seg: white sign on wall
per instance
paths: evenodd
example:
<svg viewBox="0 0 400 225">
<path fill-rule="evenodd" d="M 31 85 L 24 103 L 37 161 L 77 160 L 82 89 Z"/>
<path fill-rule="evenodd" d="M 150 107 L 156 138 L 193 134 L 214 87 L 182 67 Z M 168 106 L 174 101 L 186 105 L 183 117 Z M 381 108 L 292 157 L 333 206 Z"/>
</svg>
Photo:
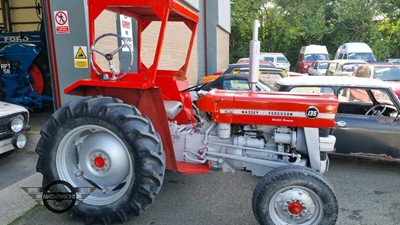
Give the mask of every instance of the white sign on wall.
<svg viewBox="0 0 400 225">
<path fill-rule="evenodd" d="M 54 11 L 54 18 L 56 34 L 69 34 L 70 32 L 68 18 L 68 12 L 65 10 L 61 10 L 59 11 Z"/>
</svg>

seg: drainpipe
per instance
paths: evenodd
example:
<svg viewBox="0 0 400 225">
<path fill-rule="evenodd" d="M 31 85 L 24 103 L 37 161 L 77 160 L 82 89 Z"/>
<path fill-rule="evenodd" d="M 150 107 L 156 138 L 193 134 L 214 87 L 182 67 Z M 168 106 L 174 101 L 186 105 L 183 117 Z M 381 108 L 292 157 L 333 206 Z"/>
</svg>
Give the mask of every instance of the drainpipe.
<svg viewBox="0 0 400 225">
<path fill-rule="evenodd" d="M 207 56 L 208 52 L 207 43 L 207 5 L 206 1 L 208 0 L 203 0 L 203 8 L 204 12 L 203 16 L 204 28 L 204 54 L 205 72 L 205 76 L 209 75 L 208 72 L 208 63 Z"/>
</svg>

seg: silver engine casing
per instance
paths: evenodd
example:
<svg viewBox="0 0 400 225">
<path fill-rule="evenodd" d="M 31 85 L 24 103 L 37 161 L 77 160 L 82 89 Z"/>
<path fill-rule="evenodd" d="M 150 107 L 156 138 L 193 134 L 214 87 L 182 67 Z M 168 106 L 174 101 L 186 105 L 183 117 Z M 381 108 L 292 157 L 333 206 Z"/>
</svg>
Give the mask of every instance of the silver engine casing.
<svg viewBox="0 0 400 225">
<path fill-rule="evenodd" d="M 232 172 L 245 169 L 251 171 L 253 175 L 262 176 L 272 169 L 281 166 L 290 164 L 306 166 L 309 161 L 312 168 L 323 174 L 327 169 L 329 162 L 326 152 L 334 150 L 335 137 L 331 135 L 327 137 L 319 137 L 318 132 L 318 128 L 295 128 L 271 126 L 266 126 L 250 125 L 242 126 L 242 130 L 232 130 L 233 125 L 222 123 L 217 124 L 213 122 L 207 121 L 202 123 L 202 127 L 194 127 L 191 125 L 178 125 L 174 122 L 170 122 L 170 128 L 175 151 L 175 156 L 177 161 L 194 163 L 205 163 L 210 160 L 213 166 L 221 168 L 225 172 Z M 325 152 L 325 156 L 321 157 L 320 151 Z"/>
</svg>

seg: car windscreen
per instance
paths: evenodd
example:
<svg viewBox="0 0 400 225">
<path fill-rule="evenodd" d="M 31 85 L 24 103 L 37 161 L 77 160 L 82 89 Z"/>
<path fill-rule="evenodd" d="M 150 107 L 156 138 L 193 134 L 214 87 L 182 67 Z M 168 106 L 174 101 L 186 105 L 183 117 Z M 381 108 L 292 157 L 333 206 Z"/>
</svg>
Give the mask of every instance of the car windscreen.
<svg viewBox="0 0 400 225">
<path fill-rule="evenodd" d="M 328 67 L 328 62 L 320 62 L 318 65 L 318 69 L 327 69 Z"/>
<path fill-rule="evenodd" d="M 400 67 L 375 67 L 374 70 L 374 76 L 377 80 L 378 79 L 386 81 L 399 81 L 400 79 Z"/>
<path fill-rule="evenodd" d="M 304 60 L 307 61 L 325 60 L 329 60 L 329 56 L 326 54 L 307 54 L 304 56 Z"/>
<path fill-rule="evenodd" d="M 375 57 L 374 57 L 373 53 L 349 53 L 348 55 L 348 59 L 355 59 L 362 60 L 370 62 L 372 62 L 376 61 Z"/>
<path fill-rule="evenodd" d="M 310 86 L 306 86 L 308 87 L 294 87 L 289 91 L 292 93 L 310 93 L 327 94 L 334 94 L 334 90 L 330 87 L 322 87 L 314 86 L 316 87 Z"/>
<path fill-rule="evenodd" d="M 288 62 L 286 58 L 284 57 L 277 57 L 277 63 L 287 63 Z"/>
<path fill-rule="evenodd" d="M 347 64 L 344 64 L 343 67 L 343 71 L 346 72 L 353 72 L 362 64 L 360 63 L 351 63 Z"/>
<path fill-rule="evenodd" d="M 268 61 L 274 62 L 274 57 L 263 57 L 263 60 Z"/>
<path fill-rule="evenodd" d="M 223 89 L 228 90 L 249 90 L 250 88 L 249 84 L 247 80 L 224 80 L 223 83 Z"/>
</svg>

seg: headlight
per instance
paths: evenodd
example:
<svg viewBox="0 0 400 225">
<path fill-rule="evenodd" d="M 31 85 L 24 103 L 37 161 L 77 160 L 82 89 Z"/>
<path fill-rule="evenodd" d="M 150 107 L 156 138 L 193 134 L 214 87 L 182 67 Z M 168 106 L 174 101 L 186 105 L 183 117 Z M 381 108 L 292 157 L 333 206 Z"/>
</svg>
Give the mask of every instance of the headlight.
<svg viewBox="0 0 400 225">
<path fill-rule="evenodd" d="M 12 140 L 12 143 L 15 148 L 20 149 L 26 146 L 27 141 L 27 137 L 23 134 L 19 134 L 15 136 L 14 136 Z"/>
<path fill-rule="evenodd" d="M 10 129 L 15 133 L 17 133 L 21 131 L 22 129 L 24 124 L 23 119 L 19 118 L 21 117 L 15 117 L 17 118 L 13 118 L 10 124 Z"/>
</svg>

